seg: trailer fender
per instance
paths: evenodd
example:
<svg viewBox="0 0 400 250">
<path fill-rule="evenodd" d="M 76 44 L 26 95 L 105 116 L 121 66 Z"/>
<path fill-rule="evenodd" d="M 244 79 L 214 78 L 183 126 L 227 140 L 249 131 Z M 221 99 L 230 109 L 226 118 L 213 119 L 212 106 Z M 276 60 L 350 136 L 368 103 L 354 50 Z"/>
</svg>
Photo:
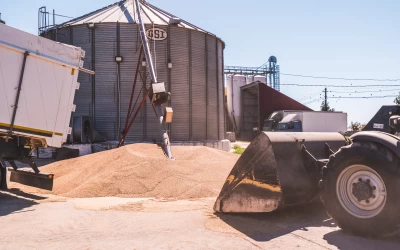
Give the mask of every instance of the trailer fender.
<svg viewBox="0 0 400 250">
<path fill-rule="evenodd" d="M 351 136 L 350 139 L 354 142 L 373 142 L 381 145 L 384 146 L 390 150 L 399 158 L 400 158 L 400 139 L 394 135 L 383 132 L 375 131 L 365 131 L 363 132 L 359 132 Z"/>
</svg>

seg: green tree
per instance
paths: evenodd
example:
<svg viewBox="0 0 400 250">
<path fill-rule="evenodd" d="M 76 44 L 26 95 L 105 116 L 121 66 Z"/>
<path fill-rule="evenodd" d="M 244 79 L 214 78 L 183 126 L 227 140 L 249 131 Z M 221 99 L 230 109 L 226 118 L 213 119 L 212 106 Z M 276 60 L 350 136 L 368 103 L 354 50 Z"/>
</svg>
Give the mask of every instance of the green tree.
<svg viewBox="0 0 400 250">
<path fill-rule="evenodd" d="M 362 123 L 356 122 L 351 121 L 350 127 L 348 127 L 352 130 L 350 131 L 360 131 L 362 125 L 360 124 Z"/>
<path fill-rule="evenodd" d="M 367 124 L 362 124 L 359 122 L 354 122 L 352 121 L 349 128 L 352 131 L 362 131 L 366 125 Z"/>
<path fill-rule="evenodd" d="M 399 94 L 394 100 L 394 103 L 398 105 L 400 105 L 400 91 Z"/>
<path fill-rule="evenodd" d="M 326 111 L 333 112 L 336 110 L 332 108 L 331 109 L 328 102 L 324 103 L 326 102 L 324 100 L 321 105 L 321 111 Z"/>
</svg>

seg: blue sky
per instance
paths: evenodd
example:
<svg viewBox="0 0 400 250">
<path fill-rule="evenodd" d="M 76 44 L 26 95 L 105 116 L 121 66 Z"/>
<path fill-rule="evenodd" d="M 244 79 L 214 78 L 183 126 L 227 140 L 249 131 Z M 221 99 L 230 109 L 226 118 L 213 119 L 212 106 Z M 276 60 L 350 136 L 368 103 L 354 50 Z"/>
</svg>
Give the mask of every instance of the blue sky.
<svg viewBox="0 0 400 250">
<path fill-rule="evenodd" d="M 252 66 L 259 66 L 268 60 L 269 56 L 276 55 L 282 73 L 336 77 L 359 78 L 400 79 L 400 1 L 390 0 L 357 0 L 347 1 L 343 0 L 329 1 L 307 0 L 283 0 L 279 1 L 261 0 L 238 1 L 234 0 L 190 0 L 148 0 L 153 4 L 217 35 L 226 42 L 225 65 Z M 0 4 L 0 13 L 8 25 L 33 33 L 37 33 L 37 11 L 39 7 L 46 6 L 50 9 L 55 9 L 58 14 L 76 17 L 115 2 L 106 0 L 86 1 L 71 0 L 67 1 L 31 0 L 8 1 L 2 0 Z M 331 107 L 349 114 L 349 121 L 368 122 L 381 105 L 393 104 L 393 97 L 376 99 L 329 99 Z M 281 76 L 281 84 L 363 85 L 374 84 L 387 84 L 400 85 L 400 82 L 379 82 L 326 80 Z M 324 87 L 296 87 L 282 85 L 281 91 L 291 97 L 304 102 L 318 99 Z M 350 88 L 328 88 L 328 91 L 346 91 L 366 90 L 371 92 L 350 95 L 354 96 L 393 95 L 400 91 L 400 87 Z M 319 109 L 321 100 L 308 105 L 314 109 Z M 349 93 L 329 93 L 328 97 L 333 95 L 350 96 Z"/>
</svg>

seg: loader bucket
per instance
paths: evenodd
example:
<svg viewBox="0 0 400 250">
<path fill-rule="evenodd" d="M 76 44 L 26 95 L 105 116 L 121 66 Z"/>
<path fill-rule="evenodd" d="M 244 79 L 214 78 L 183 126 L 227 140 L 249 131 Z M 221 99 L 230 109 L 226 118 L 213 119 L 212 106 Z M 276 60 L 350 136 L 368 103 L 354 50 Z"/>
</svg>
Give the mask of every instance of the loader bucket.
<svg viewBox="0 0 400 250">
<path fill-rule="evenodd" d="M 298 205 L 308 203 L 318 196 L 319 189 L 318 184 L 320 177 L 320 171 L 324 161 L 321 159 L 327 159 L 332 152 L 336 152 L 339 148 L 345 145 L 345 139 L 340 133 L 297 133 L 263 132 L 254 139 L 236 163 L 228 177 L 215 203 L 214 208 L 215 212 L 271 212 L 287 206 Z"/>
</svg>

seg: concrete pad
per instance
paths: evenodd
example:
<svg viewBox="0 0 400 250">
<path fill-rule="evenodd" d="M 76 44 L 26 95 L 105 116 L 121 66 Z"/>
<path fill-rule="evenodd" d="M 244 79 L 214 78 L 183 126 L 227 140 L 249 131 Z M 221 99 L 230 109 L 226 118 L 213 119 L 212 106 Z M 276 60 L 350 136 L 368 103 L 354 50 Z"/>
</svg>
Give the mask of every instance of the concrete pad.
<svg viewBox="0 0 400 250">
<path fill-rule="evenodd" d="M 129 198 L 109 197 L 102 197 L 98 198 L 88 198 L 70 199 L 70 200 L 74 205 L 76 209 L 95 210 L 102 210 L 109 209 L 112 207 L 121 206 L 133 203 L 137 203 L 143 201 L 151 199 L 149 198 Z"/>
<path fill-rule="evenodd" d="M 0 235 L 0 249 L 110 249 L 225 249 L 346 249 L 352 250 L 393 249 L 400 249 L 400 237 L 390 239 L 380 240 L 367 239 L 350 235 L 343 232 L 327 217 L 321 204 L 313 204 L 306 206 L 268 214 L 216 214 L 211 210 L 215 198 L 192 200 L 169 201 L 150 199 L 128 199 L 112 197 L 83 199 L 59 199 L 32 194 L 0 192 Z"/>
<path fill-rule="evenodd" d="M 171 146 L 204 146 L 229 152 L 231 148 L 231 144 L 229 140 L 210 140 L 208 141 L 188 141 L 176 142 L 178 141 L 171 142 Z"/>
</svg>

